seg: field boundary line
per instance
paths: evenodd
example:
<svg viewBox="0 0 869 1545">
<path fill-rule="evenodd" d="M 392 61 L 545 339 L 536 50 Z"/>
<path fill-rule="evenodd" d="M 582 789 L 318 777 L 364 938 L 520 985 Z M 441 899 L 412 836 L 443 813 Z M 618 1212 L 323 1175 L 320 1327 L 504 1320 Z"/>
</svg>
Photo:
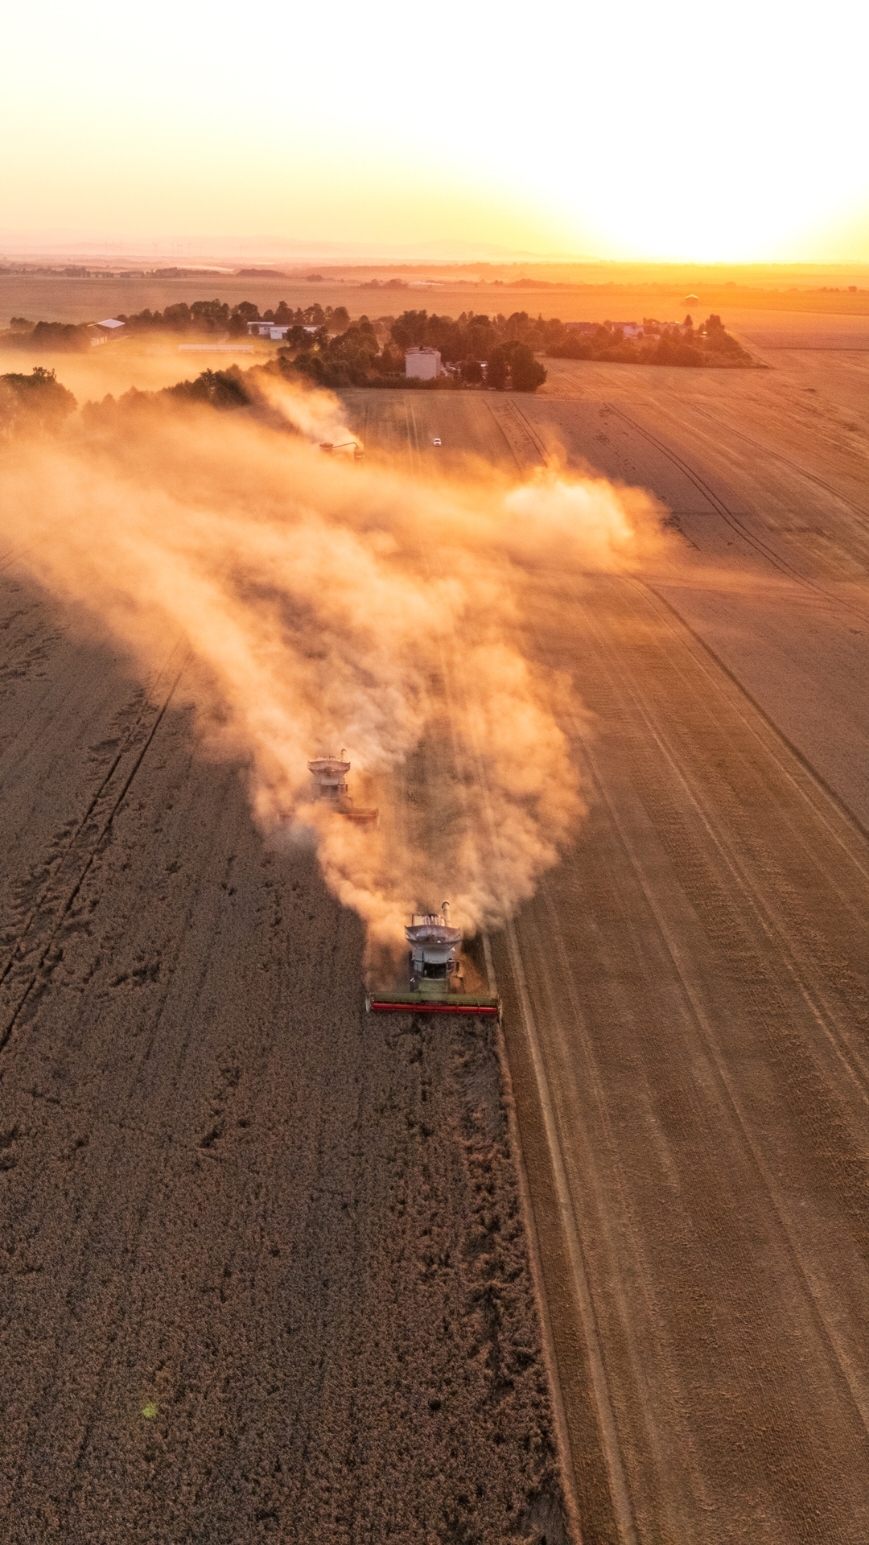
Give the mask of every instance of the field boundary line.
<svg viewBox="0 0 869 1545">
<path fill-rule="evenodd" d="M 495 1039 L 505 1097 L 508 1127 L 528 1248 L 529 1264 L 539 1317 L 544 1361 L 547 1371 L 566 1507 L 571 1528 L 578 1545 L 583 1545 L 584 1537 L 566 1411 L 561 1388 L 552 1322 L 546 1295 L 540 1241 L 531 1199 L 531 1190 L 516 1108 L 513 1082 L 503 1025 L 497 1020 Z M 489 935 L 483 931 L 482 938 L 490 991 L 497 991 Z"/>
<path fill-rule="evenodd" d="M 487 402 L 491 418 L 498 428 L 504 440 L 520 474 L 524 472 L 520 458 L 518 453 L 511 441 L 500 416 L 495 411 L 493 403 Z"/>
<path fill-rule="evenodd" d="M 526 427 L 530 437 L 537 447 L 544 467 L 549 465 L 549 454 L 540 434 L 533 426 L 527 415 L 519 404 L 513 399 L 512 405 L 516 414 L 521 418 Z"/>
<path fill-rule="evenodd" d="M 744 540 L 769 563 L 807 589 L 829 600 L 847 605 L 829 594 L 821 585 L 800 571 L 795 564 L 756 534 L 732 510 L 696 470 L 675 451 L 621 408 L 613 404 L 608 404 L 609 411 L 649 441 L 689 479 L 711 505 L 714 511 Z M 865 614 L 853 607 L 848 608 L 863 618 Z"/>
<path fill-rule="evenodd" d="M 604 1459 L 610 1482 L 610 1490 L 617 1527 L 626 1545 L 638 1545 L 638 1538 L 627 1478 L 622 1462 L 616 1420 L 609 1393 L 601 1345 L 577 1222 L 571 1200 L 561 1147 L 561 1141 L 515 927 L 511 918 L 504 927 L 511 967 L 533 1068 L 548 1151 L 550 1156 L 559 1215 L 571 1270 L 572 1286 L 584 1333 L 590 1375 L 601 1434 Z"/>
<path fill-rule="evenodd" d="M 794 983 L 849 1079 L 859 1090 L 865 1103 L 869 1097 L 869 1076 L 848 1041 L 836 1028 L 836 1016 L 829 1006 L 822 986 L 813 986 L 806 979 L 784 923 L 766 901 L 728 836 L 725 823 L 714 825 L 702 803 L 695 779 L 680 764 L 657 715 L 643 702 L 639 686 L 631 670 L 628 680 L 634 684 L 629 687 L 636 710 L 645 723 L 720 855 L 752 905 L 757 922 L 771 944 L 775 943 Z M 805 792 L 771 748 L 755 732 L 755 739 L 765 755 L 771 756 L 795 793 L 801 797 L 814 819 L 818 820 L 864 879 L 869 880 L 869 874 L 836 835 L 823 815 L 807 798 Z M 853 915 L 856 909 L 832 877 L 828 876 L 842 903 Z M 740 712 L 740 717 L 748 730 L 753 728 Z"/>
</svg>

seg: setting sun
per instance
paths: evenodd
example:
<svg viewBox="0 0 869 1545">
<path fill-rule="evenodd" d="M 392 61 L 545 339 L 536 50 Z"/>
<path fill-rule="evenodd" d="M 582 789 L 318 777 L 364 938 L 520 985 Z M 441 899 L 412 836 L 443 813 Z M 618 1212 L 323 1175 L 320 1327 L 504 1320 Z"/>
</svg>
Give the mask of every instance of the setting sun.
<svg viewBox="0 0 869 1545">
<path fill-rule="evenodd" d="M 73 9 L 51 0 L 10 11 L 3 26 L 7 69 L 3 93 L 0 240 L 185 241 L 283 240 L 408 251 L 451 242 L 564 255 L 744 262 L 866 256 L 865 14 L 840 0 L 824 10 L 773 3 L 700 8 L 675 0 L 653 10 L 632 0 L 602 9 L 546 3 L 525 16 L 455 1 L 416 11 L 388 0 L 361 7 L 340 0 L 328 12 L 257 4 L 244 10 L 166 4 L 121 13 L 98 0 Z M 38 114 L 28 107 L 34 70 L 41 86 Z"/>
</svg>

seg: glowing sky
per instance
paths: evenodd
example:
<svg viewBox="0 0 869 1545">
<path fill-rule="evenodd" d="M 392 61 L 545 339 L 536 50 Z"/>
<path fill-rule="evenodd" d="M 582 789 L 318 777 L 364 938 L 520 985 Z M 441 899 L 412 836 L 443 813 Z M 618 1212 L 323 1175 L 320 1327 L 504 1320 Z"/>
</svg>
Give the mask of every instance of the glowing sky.
<svg viewBox="0 0 869 1545">
<path fill-rule="evenodd" d="M 193 242 L 271 238 L 406 246 L 457 240 L 548 253 L 697 260 L 860 259 L 869 257 L 869 169 L 865 67 L 869 11 L 853 1 L 744 0 L 698 5 L 679 0 L 494 5 L 490 0 L 444 0 L 424 6 L 397 0 L 269 5 L 156 0 L 146 7 L 120 7 L 105 0 L 29 0 L 5 11 L 0 102 L 0 243 L 24 236 Z"/>
</svg>

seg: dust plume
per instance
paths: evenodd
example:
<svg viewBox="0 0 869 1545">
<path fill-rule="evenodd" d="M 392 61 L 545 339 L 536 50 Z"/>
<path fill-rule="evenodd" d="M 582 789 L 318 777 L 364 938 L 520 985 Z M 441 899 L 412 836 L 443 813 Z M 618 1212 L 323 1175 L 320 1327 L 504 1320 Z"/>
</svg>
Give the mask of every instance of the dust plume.
<svg viewBox="0 0 869 1545">
<path fill-rule="evenodd" d="M 284 383 L 269 383 L 267 417 L 164 402 L 106 406 L 76 419 L 63 436 L 9 444 L 0 455 L 0 489 L 6 545 L 20 549 L 17 564 L 63 601 L 98 617 L 133 656 L 145 679 L 160 668 L 171 648 L 185 662 L 173 701 L 192 706 L 207 753 L 239 759 L 245 767 L 255 819 L 269 840 L 286 846 L 315 840 L 327 884 L 364 919 L 371 949 L 394 948 L 410 910 L 451 898 L 454 919 L 467 933 L 500 924 L 530 893 L 583 815 L 582 788 L 558 714 L 572 688 L 529 656 L 520 643 L 524 588 L 534 564 L 561 569 L 629 566 L 658 527 L 651 501 L 560 473 L 512 487 L 492 474 L 423 484 L 383 464 L 354 465 L 320 453 L 317 441 L 352 439 L 341 402 L 327 393 L 294 391 Z M 307 761 L 345 747 L 352 765 L 351 793 L 382 812 L 376 830 L 343 820 L 313 800 Z"/>
</svg>

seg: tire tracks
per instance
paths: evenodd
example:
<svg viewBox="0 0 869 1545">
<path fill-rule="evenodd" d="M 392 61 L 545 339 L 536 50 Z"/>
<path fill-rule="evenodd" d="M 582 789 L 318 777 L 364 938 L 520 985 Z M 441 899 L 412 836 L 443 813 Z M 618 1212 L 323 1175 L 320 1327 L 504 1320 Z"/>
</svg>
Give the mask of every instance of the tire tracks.
<svg viewBox="0 0 869 1545">
<path fill-rule="evenodd" d="M 817 1327 L 863 1427 L 869 1437 L 869 1390 L 853 1374 L 852 1360 L 823 1304 L 823 1294 L 790 1223 L 783 1193 L 752 1131 L 752 1126 L 720 1048 L 692 968 L 653 887 L 648 884 L 641 856 L 637 853 L 580 725 L 574 722 L 574 739 L 583 749 L 599 795 L 620 838 L 684 992 L 684 996 L 734 1114 L 735 1121 L 767 1193 L 796 1272 L 814 1312 Z M 649 735 L 707 833 L 710 843 L 721 855 L 732 876 L 734 888 L 750 902 L 754 916 L 790 972 L 816 1022 L 831 1040 L 838 1040 L 834 1018 L 829 1012 L 821 1016 L 813 994 L 808 991 L 786 936 L 770 916 L 744 866 L 735 862 L 725 835 L 693 790 L 674 750 L 648 710 L 626 657 L 620 658 L 619 687 L 631 695 L 634 713 L 645 725 Z M 866 1074 L 837 1046 L 843 1065 L 866 1102 L 869 1089 Z M 607 651 L 593 618 L 589 621 L 602 657 Z"/>
<path fill-rule="evenodd" d="M 726 524 L 759 555 L 793 582 L 832 605 L 847 611 L 865 621 L 866 611 L 854 603 L 833 592 L 809 577 L 749 527 L 721 498 L 690 464 L 664 442 L 616 405 L 610 403 L 607 410 L 648 441 L 689 479 Z"/>
<path fill-rule="evenodd" d="M 75 871 L 71 882 L 62 894 L 55 908 L 46 909 L 50 889 L 56 882 L 56 876 L 47 882 L 12 947 L 12 953 L 0 977 L 0 984 L 5 984 L 13 975 L 15 966 L 21 961 L 20 950 L 34 922 L 47 912 L 48 936 L 36 946 L 38 954 L 24 987 L 7 1007 L 0 1033 L 0 1053 L 6 1048 L 20 1015 L 44 971 L 50 951 L 80 891 L 85 879 L 113 824 L 115 817 L 127 795 L 167 711 L 189 660 L 189 653 L 177 672 L 129 769 L 123 777 L 119 791 L 111 797 L 108 810 L 99 824 L 96 836 L 88 836 L 88 825 L 122 763 L 131 750 L 134 738 L 141 726 L 141 714 L 124 747 L 116 755 L 80 822 L 71 835 L 63 859 Z M 85 851 L 78 857 L 75 846 L 84 837 Z"/>
<path fill-rule="evenodd" d="M 799 476 L 821 488 L 832 497 L 844 505 L 856 516 L 869 522 L 869 511 L 858 506 L 818 475 L 809 471 L 784 454 L 764 445 L 728 423 L 728 432 L 762 453 L 764 457 L 771 458 L 782 463 Z M 694 404 L 694 411 L 698 416 L 714 422 L 711 415 L 704 409 Z"/>
</svg>

